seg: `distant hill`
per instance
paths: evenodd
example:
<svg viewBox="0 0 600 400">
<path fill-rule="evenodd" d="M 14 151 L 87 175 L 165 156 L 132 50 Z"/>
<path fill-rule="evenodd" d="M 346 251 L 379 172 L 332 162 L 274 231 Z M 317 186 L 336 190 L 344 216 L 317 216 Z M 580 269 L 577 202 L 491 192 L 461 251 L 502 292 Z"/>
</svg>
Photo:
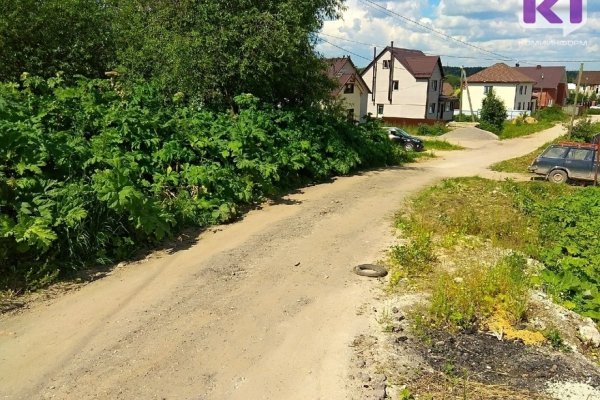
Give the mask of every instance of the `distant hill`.
<svg viewBox="0 0 600 400">
<path fill-rule="evenodd" d="M 452 75 L 460 77 L 461 73 L 460 67 L 451 67 L 445 66 L 444 69 L 444 74 L 447 75 Z M 464 67 L 467 77 L 472 75 L 486 68 L 487 67 Z"/>
</svg>

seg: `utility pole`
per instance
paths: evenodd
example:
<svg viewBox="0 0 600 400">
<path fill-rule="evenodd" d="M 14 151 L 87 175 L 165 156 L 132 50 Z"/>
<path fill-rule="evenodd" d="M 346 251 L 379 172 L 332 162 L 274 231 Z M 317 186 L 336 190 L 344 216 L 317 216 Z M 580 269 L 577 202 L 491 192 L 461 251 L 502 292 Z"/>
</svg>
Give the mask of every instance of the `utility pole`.
<svg viewBox="0 0 600 400">
<path fill-rule="evenodd" d="M 390 64 L 389 82 L 388 99 L 391 105 L 393 101 L 393 90 L 394 68 L 394 58 L 395 60 L 394 51 L 394 43 L 392 40 L 391 44 L 390 53 L 391 53 Z"/>
<path fill-rule="evenodd" d="M 473 111 L 472 102 L 471 98 L 468 84 L 465 69 L 464 71 L 464 66 L 461 66 L 461 79 L 463 79 L 465 83 L 469 105 L 469 110 L 470 108 L 472 122 L 476 122 L 475 120 L 475 116 Z M 462 94 L 461 92 L 461 96 L 462 98 Z"/>
<path fill-rule="evenodd" d="M 374 68 L 373 72 L 372 91 L 372 100 L 374 107 L 376 104 L 376 93 L 377 73 L 377 49 L 378 48 L 374 47 L 373 68 Z"/>
<path fill-rule="evenodd" d="M 460 80 L 460 87 L 459 106 L 459 114 L 463 114 L 463 109 L 462 111 L 463 103 L 464 87 L 463 74 L 461 69 Z"/>
<path fill-rule="evenodd" d="M 579 94 L 584 67 L 584 63 L 581 63 L 579 72 L 577 85 L 576 87 L 576 91 L 573 108 L 570 125 L 568 133 L 568 138 L 570 141 L 572 133 L 577 109 L 577 106 Z"/>
</svg>

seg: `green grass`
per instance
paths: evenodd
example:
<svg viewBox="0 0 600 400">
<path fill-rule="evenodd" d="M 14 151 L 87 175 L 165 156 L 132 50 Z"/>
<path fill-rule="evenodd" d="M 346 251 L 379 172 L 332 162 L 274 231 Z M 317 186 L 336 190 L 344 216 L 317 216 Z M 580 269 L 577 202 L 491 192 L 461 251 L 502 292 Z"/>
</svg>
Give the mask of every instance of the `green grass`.
<svg viewBox="0 0 600 400">
<path fill-rule="evenodd" d="M 447 151 L 464 150 L 464 147 L 452 144 L 444 140 L 438 140 L 432 139 L 434 140 L 424 140 L 424 146 L 426 150 L 434 150 Z"/>
<path fill-rule="evenodd" d="M 491 170 L 499 172 L 518 173 L 526 173 L 528 168 L 537 156 L 539 156 L 546 148 L 552 144 L 560 142 L 565 140 L 565 136 L 561 136 L 555 140 L 545 144 L 540 147 L 534 151 L 526 155 L 497 163 L 491 166 Z"/>
<path fill-rule="evenodd" d="M 506 121 L 504 126 L 504 130 L 498 135 L 501 140 L 511 139 L 519 137 L 527 136 L 551 128 L 556 125 L 559 121 L 540 121 L 536 124 L 514 124 L 510 121 Z"/>
<path fill-rule="evenodd" d="M 431 318 L 436 324 L 468 329 L 473 328 L 472 323 L 490 317 L 491 309 L 488 305 L 508 301 L 498 311 L 496 322 L 509 321 L 514 324 L 525 312 L 517 283 L 526 278 L 514 275 L 510 277 L 515 271 L 527 269 L 520 260 L 515 268 L 505 265 L 500 257 L 507 254 L 518 254 L 541 261 L 547 268 L 540 270 L 530 270 L 533 282 L 566 307 L 596 320 L 600 321 L 600 294 L 598 290 L 600 279 L 600 255 L 595 234 L 600 228 L 600 189 L 593 187 L 584 188 L 540 182 L 493 181 L 480 178 L 461 178 L 447 180 L 418 194 L 396 220 L 396 225 L 406 239 L 405 243 L 390 250 L 390 281 L 391 289 L 404 278 L 424 278 L 419 282 L 433 286 L 433 308 Z M 489 286 L 499 284 L 502 290 Z M 502 283 L 503 278 L 511 279 Z"/>
</svg>

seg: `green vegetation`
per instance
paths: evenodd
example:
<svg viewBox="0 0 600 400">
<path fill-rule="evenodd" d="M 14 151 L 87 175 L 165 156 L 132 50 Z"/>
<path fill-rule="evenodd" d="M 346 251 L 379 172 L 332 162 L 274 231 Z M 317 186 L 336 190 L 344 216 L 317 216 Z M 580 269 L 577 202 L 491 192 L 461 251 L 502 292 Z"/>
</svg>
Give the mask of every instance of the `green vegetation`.
<svg viewBox="0 0 600 400">
<path fill-rule="evenodd" d="M 492 89 L 487 94 L 482 103 L 481 114 L 480 113 L 481 128 L 497 134 L 501 133 L 504 127 L 504 124 L 508 116 L 506 108 L 502 100 L 497 97 Z"/>
<path fill-rule="evenodd" d="M 321 181 L 333 175 L 346 174 L 359 168 L 397 163 L 406 153 L 391 143 L 375 121 L 358 126 L 347 123 L 343 115 L 318 108 L 283 109 L 262 103 L 250 94 L 236 97 L 237 114 L 201 110 L 176 98 L 166 105 L 157 88 L 151 85 L 138 86 L 126 91 L 116 82 L 80 78 L 75 86 L 56 78 L 46 80 L 26 76 L 20 84 L 0 84 L 0 287 L 16 290 L 33 289 L 90 264 L 106 264 L 126 257 L 141 246 L 155 243 L 187 226 L 201 227 L 230 220 L 263 198 L 312 181 Z"/>
<path fill-rule="evenodd" d="M 567 121 L 568 117 L 562 110 L 560 107 L 547 107 L 536 112 L 533 116 L 537 121 L 536 123 L 530 124 L 525 121 L 525 118 L 518 118 L 513 121 L 505 121 L 503 130 L 499 135 L 500 139 L 510 139 L 529 135 L 554 127 L 557 123 Z"/>
<path fill-rule="evenodd" d="M 574 126 L 571 135 L 571 139 L 575 141 L 588 142 L 589 144 L 594 137 L 600 133 L 600 122 L 592 123 L 591 119 L 585 118 L 579 120 Z"/>
<path fill-rule="evenodd" d="M 464 150 L 464 147 L 459 146 L 448 142 L 444 140 L 424 140 L 424 145 L 425 149 L 430 150 L 450 151 L 459 150 Z"/>
<path fill-rule="evenodd" d="M 540 154 L 547 148 L 551 145 L 566 140 L 566 136 L 561 136 L 555 140 L 545 144 L 540 147 L 534 151 L 524 156 L 519 157 L 512 159 L 503 161 L 495 164 L 491 166 L 491 170 L 499 172 L 518 173 L 527 173 L 527 169 Z"/>
<path fill-rule="evenodd" d="M 500 310 L 508 317 L 511 323 L 521 322 L 525 316 L 528 302 L 529 278 L 526 273 L 526 260 L 521 256 L 513 254 L 503 258 L 493 266 L 479 266 L 475 268 L 467 268 L 454 274 L 445 273 L 441 274 L 433 289 L 430 309 L 431 321 L 437 328 L 471 330 L 476 329 L 482 322 L 487 320 Z"/>
<path fill-rule="evenodd" d="M 437 123 L 432 125 L 425 124 L 413 125 L 403 125 L 397 126 L 411 135 L 422 136 L 440 136 L 450 131 L 450 129 L 446 127 L 446 125 L 441 123 Z"/>
<path fill-rule="evenodd" d="M 215 0 L 150 0 L 142 2 L 135 0 L 3 0 L 0 16 L 0 82 L 17 81 L 23 72 L 49 79 L 61 71 L 70 83 L 78 73 L 92 79 L 104 77 L 104 72 L 115 69 L 121 74 L 123 85 L 130 86 L 149 81 L 169 100 L 175 93 L 183 92 L 186 99 L 200 106 L 218 110 L 237 107 L 235 96 L 250 93 L 271 104 L 309 105 L 328 98 L 331 83 L 322 72 L 324 65 L 314 49 L 317 42 L 315 34 L 322 26 L 324 20 L 337 18 L 342 8 L 342 0 L 315 0 L 300 2 L 293 0 L 270 0 L 235 2 Z"/>
<path fill-rule="evenodd" d="M 433 284 L 429 323 L 454 329 L 469 329 L 491 318 L 498 324 L 507 321 L 513 324 L 519 321 L 526 311 L 526 290 L 531 285 L 538 285 L 568 308 L 600 321 L 600 249 L 597 245 L 596 234 L 600 229 L 600 188 L 579 188 L 541 183 L 496 182 L 478 178 L 447 180 L 435 187 L 426 190 L 416 197 L 405 214 L 397 218 L 397 225 L 408 239 L 405 245 L 391 248 L 391 286 L 395 285 L 404 277 L 419 276 L 431 270 L 441 252 L 461 261 L 450 271 L 441 273 Z M 523 256 L 539 260 L 546 267 L 541 271 L 530 271 Z M 470 249 L 476 249 L 475 256 L 469 257 Z M 489 247 L 503 250 L 500 254 Z M 524 334 L 515 330 L 514 335 Z M 486 251 L 491 254 L 482 258 Z"/>
</svg>

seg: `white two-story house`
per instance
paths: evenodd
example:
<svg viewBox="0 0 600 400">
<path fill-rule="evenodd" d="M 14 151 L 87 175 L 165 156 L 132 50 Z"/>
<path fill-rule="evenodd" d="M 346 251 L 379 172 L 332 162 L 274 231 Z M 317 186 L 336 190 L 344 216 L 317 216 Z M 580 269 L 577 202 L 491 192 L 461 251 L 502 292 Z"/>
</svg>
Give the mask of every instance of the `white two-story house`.
<svg viewBox="0 0 600 400">
<path fill-rule="evenodd" d="M 536 108 L 536 102 L 533 96 L 533 87 L 536 82 L 531 78 L 518 70 L 503 63 L 498 63 L 479 72 L 467 78 L 467 83 L 469 90 L 473 111 L 477 116 L 481 111 L 483 101 L 488 93 L 493 90 L 497 98 L 501 99 L 506 107 L 510 118 L 527 113 L 532 113 Z M 467 90 L 462 90 L 462 113 L 470 116 L 470 111 Z"/>
<path fill-rule="evenodd" d="M 442 92 L 444 76 L 441 60 L 439 56 L 427 56 L 422 51 L 390 47 L 386 47 L 362 73 L 362 77 L 371 90 L 371 97 L 367 107 L 370 114 L 390 122 L 404 122 L 413 123 L 422 121 L 427 122 L 438 120 L 451 120 L 453 115 L 452 104 L 453 99 L 445 97 Z"/>
<path fill-rule="evenodd" d="M 369 88 L 360 75 L 350 57 L 344 57 L 340 58 L 335 58 L 326 60 L 328 64 L 327 75 L 338 84 L 331 94 L 333 97 L 339 99 L 346 111 L 349 120 L 362 121 L 368 112 L 367 105 L 370 92 Z"/>
</svg>

